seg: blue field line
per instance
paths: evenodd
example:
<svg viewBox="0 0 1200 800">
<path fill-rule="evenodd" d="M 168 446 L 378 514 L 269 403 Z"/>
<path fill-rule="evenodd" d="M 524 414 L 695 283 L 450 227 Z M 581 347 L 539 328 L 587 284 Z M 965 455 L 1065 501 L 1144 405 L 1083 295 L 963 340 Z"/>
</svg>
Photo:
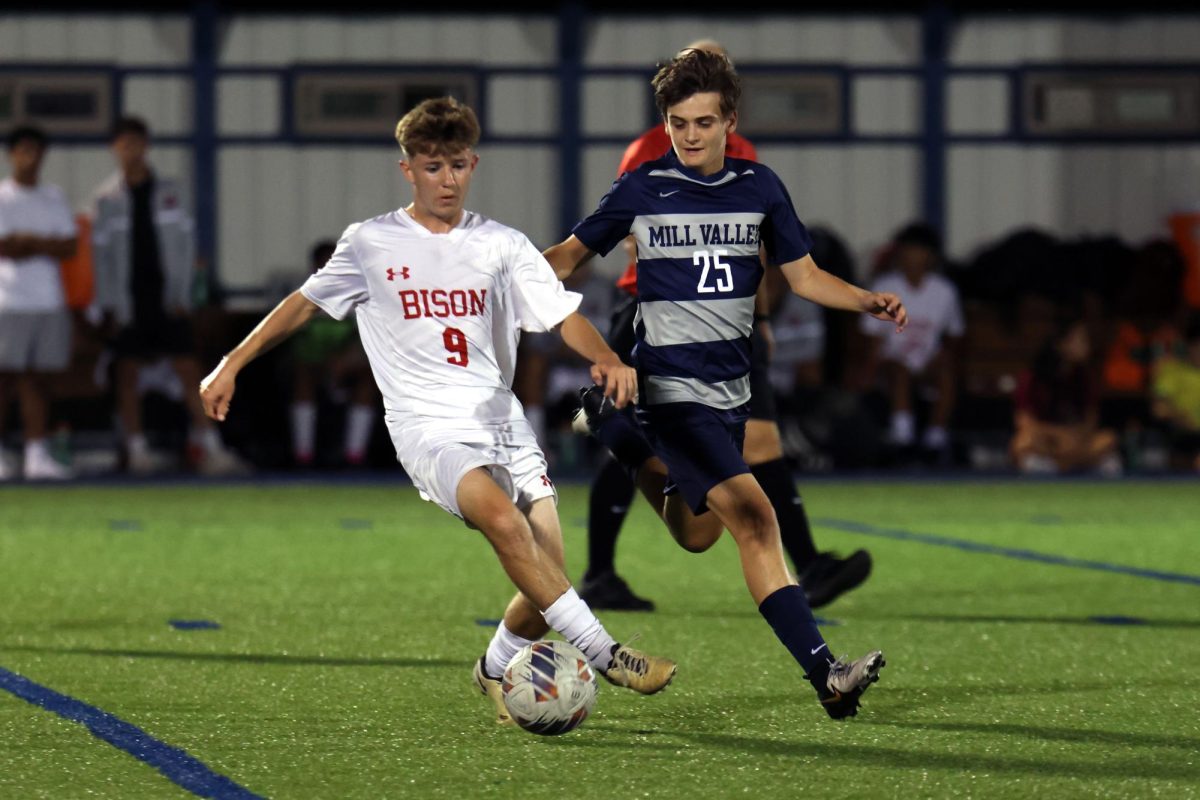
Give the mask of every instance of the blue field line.
<svg viewBox="0 0 1200 800">
<path fill-rule="evenodd" d="M 846 532 L 925 544 L 1060 566 L 1107 572 L 1159 581 L 1200 586 L 1200 576 L 1181 573 L 1167 572 L 1083 559 L 1024 549 L 1012 548 L 955 538 L 898 529 L 882 528 L 858 521 L 829 518 L 815 519 L 816 524 Z"/>
<path fill-rule="evenodd" d="M 0 688 L 27 702 L 52 712 L 66 719 L 86 726 L 93 735 L 124 751 L 156 769 L 175 784 L 197 796 L 217 800 L 247 800 L 261 797 L 226 777 L 214 772 L 201 762 L 184 751 L 161 742 L 137 727 L 95 707 L 42 686 L 22 676 L 0 667 Z"/>
</svg>

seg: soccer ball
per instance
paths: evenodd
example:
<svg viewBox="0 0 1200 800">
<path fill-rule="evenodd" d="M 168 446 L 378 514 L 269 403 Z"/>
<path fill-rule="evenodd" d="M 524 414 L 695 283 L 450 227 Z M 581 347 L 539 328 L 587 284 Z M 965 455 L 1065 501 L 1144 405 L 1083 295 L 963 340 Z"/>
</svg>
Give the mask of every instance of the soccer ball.
<svg viewBox="0 0 1200 800">
<path fill-rule="evenodd" d="M 573 730 L 585 720 L 594 706 L 597 693 L 596 676 L 582 652 L 568 643 L 561 641 L 540 640 L 522 648 L 508 664 L 503 676 L 502 689 L 505 704 L 516 723 L 526 730 L 539 735 L 558 735 Z"/>
</svg>

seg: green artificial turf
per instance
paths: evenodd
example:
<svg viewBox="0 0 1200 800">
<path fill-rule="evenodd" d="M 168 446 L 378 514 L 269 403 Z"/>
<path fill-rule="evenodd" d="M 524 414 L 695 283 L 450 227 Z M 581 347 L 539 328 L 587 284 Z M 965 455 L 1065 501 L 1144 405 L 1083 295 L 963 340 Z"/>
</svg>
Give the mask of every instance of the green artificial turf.
<svg viewBox="0 0 1200 800">
<path fill-rule="evenodd" d="M 537 798 L 1144 797 L 1200 797 L 1200 585 L 1003 557 L 894 536 L 928 535 L 1144 569 L 1200 576 L 1200 487 L 1193 483 L 844 483 L 810 484 L 804 494 L 822 548 L 872 550 L 875 574 L 861 589 L 819 612 L 834 652 L 856 655 L 879 646 L 889 663 L 856 720 L 831 722 L 748 598 L 729 537 L 701 556 L 679 550 L 644 508 L 637 508 L 619 545 L 618 565 L 635 590 L 657 601 L 656 614 L 601 613 L 613 635 L 679 660 L 679 675 L 667 692 L 646 698 L 603 684 L 594 715 L 574 733 L 549 739 L 495 726 L 487 702 L 472 689 L 470 670 L 489 638 L 512 589 L 483 539 L 401 485 L 322 485 L 205 487 L 9 488 L 0 491 L 0 668 L 111 713 L 261 796 L 284 798 Z M 193 797 L 150 767 L 72 723 L 0 690 L 0 797 Z M 571 576 L 579 577 L 585 554 L 585 488 L 564 486 L 561 507 Z M 175 630 L 172 619 L 214 621 L 219 630 Z M 1138 625 L 1098 625 L 1098 616 L 1138 618 Z"/>
</svg>

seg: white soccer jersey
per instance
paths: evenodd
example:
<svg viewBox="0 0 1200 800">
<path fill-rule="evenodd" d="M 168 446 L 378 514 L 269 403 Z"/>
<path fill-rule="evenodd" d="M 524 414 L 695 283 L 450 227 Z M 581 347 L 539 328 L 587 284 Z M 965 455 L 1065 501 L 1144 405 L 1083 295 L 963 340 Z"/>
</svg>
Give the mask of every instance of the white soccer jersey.
<svg viewBox="0 0 1200 800">
<path fill-rule="evenodd" d="M 936 273 L 927 274 L 919 287 L 913 287 L 899 271 L 880 275 L 871 290 L 877 292 L 891 292 L 900 296 L 908 312 L 909 321 L 903 333 L 895 336 L 894 323 L 863 315 L 860 325 L 863 333 L 882 338 L 881 358 L 902 363 L 913 372 L 922 372 L 940 348 L 943 336 L 960 337 L 964 332 L 964 323 L 957 290 L 949 280 Z"/>
<path fill-rule="evenodd" d="M 538 332 L 551 330 L 578 307 L 582 296 L 565 290 L 542 255 L 523 234 L 473 212 L 465 212 L 461 223 L 447 234 L 432 234 L 401 209 L 348 227 L 329 262 L 300 288 L 305 297 L 338 320 L 355 310 L 358 329 L 389 416 L 439 418 L 493 425 L 524 417 L 511 388 L 520 331 Z"/>
</svg>

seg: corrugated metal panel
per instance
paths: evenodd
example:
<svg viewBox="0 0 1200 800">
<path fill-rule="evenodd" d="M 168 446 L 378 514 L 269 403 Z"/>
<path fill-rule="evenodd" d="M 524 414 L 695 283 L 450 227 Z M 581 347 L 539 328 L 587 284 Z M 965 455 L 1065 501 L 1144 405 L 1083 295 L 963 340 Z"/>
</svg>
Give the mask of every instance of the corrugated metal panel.
<svg viewBox="0 0 1200 800">
<path fill-rule="evenodd" d="M 183 15 L 148 16 L 144 14 L 94 15 L 0 14 L 0 51 L 5 61 L 78 62 L 110 61 L 126 66 L 186 64 L 190 58 L 190 21 Z"/>
<path fill-rule="evenodd" d="M 552 65 L 556 59 L 556 29 L 553 17 L 505 16 L 468 17 L 457 15 L 448 17 L 418 16 L 385 16 L 349 19 L 332 16 L 261 17 L 233 16 L 227 24 L 220 57 L 221 64 L 286 64 L 299 61 L 438 63 L 472 63 L 526 65 Z"/>
<path fill-rule="evenodd" d="M 953 257 L 967 257 L 982 245 L 987 244 L 1016 229 L 1030 226 L 1055 231 L 1063 224 L 1063 154 L 1060 149 L 1047 147 L 955 146 L 949 153 L 947 175 L 947 251 Z"/>
<path fill-rule="evenodd" d="M 488 85 L 488 120 L 484 121 L 485 134 L 502 135 L 552 135 L 558 128 L 559 107 L 557 81 L 548 77 L 521 76 L 492 78 Z"/>
<path fill-rule="evenodd" d="M 281 132 L 281 84 L 277 79 L 268 77 L 219 78 L 217 86 L 217 129 L 221 135 L 274 134 Z"/>
<path fill-rule="evenodd" d="M 597 77 L 585 79 L 583 83 L 582 102 L 583 115 L 582 130 L 585 135 L 628 135 L 631 140 L 642 133 L 646 128 L 651 89 L 643 78 Z"/>
<path fill-rule="evenodd" d="M 872 78 L 857 78 L 852 82 L 853 124 L 854 131 L 860 134 L 898 134 L 902 135 L 918 133 L 921 129 L 922 89 L 920 82 L 912 78 Z"/>
<path fill-rule="evenodd" d="M 649 67 L 697 39 L 712 38 L 719 40 L 738 63 L 789 62 L 835 62 L 839 63 L 903 65 L 918 63 L 920 55 L 920 27 L 916 18 L 886 19 L 747 15 L 743 21 L 723 16 L 716 20 L 700 16 L 645 17 L 605 17 L 588 24 L 585 64 L 619 64 Z"/>
<path fill-rule="evenodd" d="M 56 145 L 52 142 L 44 163 L 41 177 L 43 181 L 60 186 L 75 211 L 87 211 L 94 189 L 116 169 L 112 155 L 106 146 L 76 146 Z"/>
<path fill-rule="evenodd" d="M 338 236 L 351 223 L 367 219 L 409 203 L 412 196 L 396 165 L 398 151 L 382 148 L 311 148 L 227 147 L 219 157 L 220 280 L 231 287 L 257 287 L 271 275 L 303 263 L 308 247 L 318 239 Z M 484 148 L 467 206 L 524 232 L 541 247 L 554 242 L 557 196 L 556 155 L 552 148 Z"/>
<path fill-rule="evenodd" d="M 595 210 L 599 202 L 612 185 L 625 148 L 621 146 L 605 146 L 587 146 L 583 151 L 579 205 L 582 215 L 586 216 Z M 624 270 L 627 259 L 621 248 L 616 248 L 608 257 L 593 259 L 593 269 L 600 275 L 614 278 Z M 565 238 L 570 231 L 562 231 L 560 238 Z"/>
<path fill-rule="evenodd" d="M 958 77 L 949 79 L 946 94 L 946 117 L 948 130 L 955 134 L 1004 134 L 1009 131 L 1010 113 L 1010 96 L 1009 83 L 1004 77 Z"/>
<path fill-rule="evenodd" d="M 168 76 L 146 76 L 142 77 L 130 77 L 124 81 L 123 113 L 143 117 L 154 135 L 186 135 L 192 132 L 193 104 L 191 82 L 188 78 Z"/>
<path fill-rule="evenodd" d="M 958 146 L 951 150 L 948 174 L 948 245 L 952 254 L 963 256 L 1021 227 L 1034 226 L 1062 236 L 1115 234 L 1135 243 L 1166 233 L 1165 218 L 1176 209 L 1200 207 L 1200 147 L 1090 147 L 1086 148 Z"/>
<path fill-rule="evenodd" d="M 919 181 L 920 155 L 916 148 L 904 146 L 804 147 L 769 145 L 759 148 L 760 159 L 777 173 L 788 188 L 798 214 L 806 224 L 828 226 L 844 239 L 856 256 L 861 275 L 869 264 L 870 257 L 900 226 L 920 216 Z"/>
<path fill-rule="evenodd" d="M 1200 18 L 1195 15 L 1145 15 L 1122 17 L 1110 20 L 1058 17 L 987 17 L 968 19 L 957 26 L 951 39 L 950 61 L 957 64 L 1017 64 L 1024 61 L 1093 61 L 1130 60 L 1151 61 L 1200 58 Z"/>
<path fill-rule="evenodd" d="M 524 232 L 540 249 L 556 243 L 564 236 L 558 230 L 559 169 L 557 152 L 551 147 L 513 147 L 488 146 L 481 149 L 481 160 L 471 187 L 471 197 L 468 207 Z"/>
</svg>

